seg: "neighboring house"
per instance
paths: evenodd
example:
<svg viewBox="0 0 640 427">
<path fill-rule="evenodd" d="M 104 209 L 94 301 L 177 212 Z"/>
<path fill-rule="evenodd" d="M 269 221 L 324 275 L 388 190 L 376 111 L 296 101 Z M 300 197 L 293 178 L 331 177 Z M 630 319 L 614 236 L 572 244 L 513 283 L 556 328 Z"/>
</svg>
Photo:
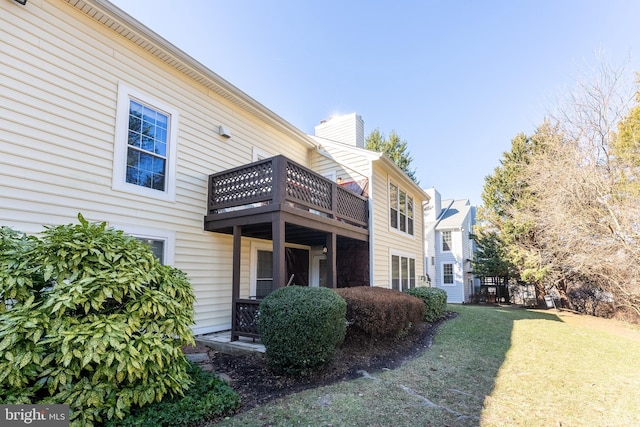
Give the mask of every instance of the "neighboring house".
<svg viewBox="0 0 640 427">
<path fill-rule="evenodd" d="M 469 302 L 476 289 L 481 283 L 473 276 L 471 263 L 475 249 L 475 243 L 470 236 L 475 224 L 476 208 L 470 205 L 469 200 L 441 200 L 440 194 L 432 187 L 424 191 L 431 196 L 429 202 L 425 204 L 425 260 L 426 270 L 432 286 L 445 290 L 447 294 L 447 302 L 452 303 L 462 303 Z"/>
<path fill-rule="evenodd" d="M 148 243 L 163 262 L 187 272 L 196 296 L 194 333 L 199 334 L 232 329 L 232 336 L 258 336 L 254 321 L 259 300 L 275 288 L 291 283 L 326 287 L 372 285 L 401 289 L 412 286 L 424 271 L 422 204 L 429 198 L 384 155 L 328 141 L 321 144 L 280 117 L 106 0 L 39 0 L 22 5 L 12 1 L 0 1 L 0 25 L 2 29 L 0 159 L 0 224 L 30 233 L 42 232 L 42 226 L 75 222 L 79 211 L 90 221 L 104 221 Z"/>
</svg>

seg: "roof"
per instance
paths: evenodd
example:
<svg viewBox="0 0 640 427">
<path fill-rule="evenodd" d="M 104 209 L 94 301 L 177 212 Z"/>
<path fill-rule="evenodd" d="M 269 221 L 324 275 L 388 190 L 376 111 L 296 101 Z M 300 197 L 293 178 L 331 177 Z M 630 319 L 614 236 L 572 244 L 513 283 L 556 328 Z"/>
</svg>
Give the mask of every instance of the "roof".
<svg viewBox="0 0 640 427">
<path fill-rule="evenodd" d="M 164 63 L 248 113 L 268 124 L 289 134 L 303 142 L 310 148 L 315 148 L 315 143 L 309 136 L 239 89 L 174 45 L 108 1 L 104 0 L 64 0 L 71 6 L 132 43 Z"/>
<path fill-rule="evenodd" d="M 430 196 L 403 171 L 389 156 L 382 152 L 378 152 L 364 148 L 358 147 L 338 141 L 331 140 L 326 138 L 309 135 L 309 136 L 318 143 L 318 152 L 323 155 L 329 158 L 332 158 L 330 154 L 322 150 L 322 145 L 333 145 L 338 146 L 344 149 L 351 150 L 363 156 L 366 156 L 371 162 L 380 161 L 389 169 L 393 170 L 397 176 L 404 180 L 404 184 L 414 187 L 414 194 L 419 194 L 422 200 L 430 200 Z"/>
<path fill-rule="evenodd" d="M 442 211 L 436 229 L 441 230 L 462 227 L 472 208 L 468 199 L 463 199 L 459 200 L 443 200 L 441 204 L 442 206 Z"/>
</svg>

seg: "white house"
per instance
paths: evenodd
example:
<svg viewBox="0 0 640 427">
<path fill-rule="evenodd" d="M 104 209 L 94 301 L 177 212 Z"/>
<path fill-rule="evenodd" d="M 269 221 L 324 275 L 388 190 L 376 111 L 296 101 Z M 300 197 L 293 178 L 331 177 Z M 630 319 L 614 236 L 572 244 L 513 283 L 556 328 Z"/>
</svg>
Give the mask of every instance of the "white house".
<svg viewBox="0 0 640 427">
<path fill-rule="evenodd" d="M 469 237 L 475 224 L 476 208 L 470 204 L 469 199 L 457 200 L 442 200 L 438 190 L 431 188 L 424 191 L 430 196 L 430 200 L 424 205 L 425 227 L 425 263 L 427 274 L 432 286 L 445 290 L 447 294 L 447 303 L 461 303 L 470 302 L 470 298 L 479 282 L 472 273 L 471 262 L 475 248 L 475 242 Z"/>
<path fill-rule="evenodd" d="M 40 233 L 42 226 L 74 223 L 79 212 L 89 221 L 105 222 L 149 243 L 161 260 L 186 272 L 196 294 L 194 333 L 199 334 L 231 329 L 233 336 L 257 337 L 254 318 L 261 297 L 290 281 L 302 285 L 330 287 L 368 285 L 403 288 L 412 285 L 424 269 L 423 218 L 418 209 L 429 197 L 384 155 L 328 140 L 323 143 L 299 129 L 106 0 L 42 0 L 22 2 L 0 1 L 0 197 L 0 224 L 29 233 Z M 361 138 L 361 127 L 353 134 Z"/>
</svg>

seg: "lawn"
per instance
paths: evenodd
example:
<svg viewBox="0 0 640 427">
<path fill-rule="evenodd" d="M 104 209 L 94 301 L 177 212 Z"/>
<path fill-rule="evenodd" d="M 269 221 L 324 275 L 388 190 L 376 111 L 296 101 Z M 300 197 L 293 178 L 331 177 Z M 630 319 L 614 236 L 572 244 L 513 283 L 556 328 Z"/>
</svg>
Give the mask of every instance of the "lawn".
<svg viewBox="0 0 640 427">
<path fill-rule="evenodd" d="M 421 356 L 397 369 L 374 373 L 363 373 L 362 378 L 295 394 L 220 422 L 220 426 L 434 426 L 628 426 L 640 424 L 640 327 L 610 320 L 580 316 L 563 312 L 476 306 L 449 306 L 458 316 L 442 325 L 430 349 Z"/>
</svg>

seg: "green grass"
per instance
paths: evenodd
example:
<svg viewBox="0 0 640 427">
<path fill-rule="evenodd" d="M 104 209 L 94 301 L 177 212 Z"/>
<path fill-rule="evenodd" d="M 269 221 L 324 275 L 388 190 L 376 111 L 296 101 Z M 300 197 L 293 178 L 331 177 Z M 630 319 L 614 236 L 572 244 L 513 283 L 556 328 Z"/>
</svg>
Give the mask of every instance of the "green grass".
<svg viewBox="0 0 640 427">
<path fill-rule="evenodd" d="M 634 329 L 614 321 L 546 312 L 475 306 L 450 306 L 459 316 L 442 325 L 431 348 L 418 358 L 397 369 L 366 375 L 362 378 L 295 394 L 223 421 L 221 426 L 461 426 L 623 426 L 640 425 L 640 332 L 636 329 L 620 334 L 620 328 Z"/>
</svg>

